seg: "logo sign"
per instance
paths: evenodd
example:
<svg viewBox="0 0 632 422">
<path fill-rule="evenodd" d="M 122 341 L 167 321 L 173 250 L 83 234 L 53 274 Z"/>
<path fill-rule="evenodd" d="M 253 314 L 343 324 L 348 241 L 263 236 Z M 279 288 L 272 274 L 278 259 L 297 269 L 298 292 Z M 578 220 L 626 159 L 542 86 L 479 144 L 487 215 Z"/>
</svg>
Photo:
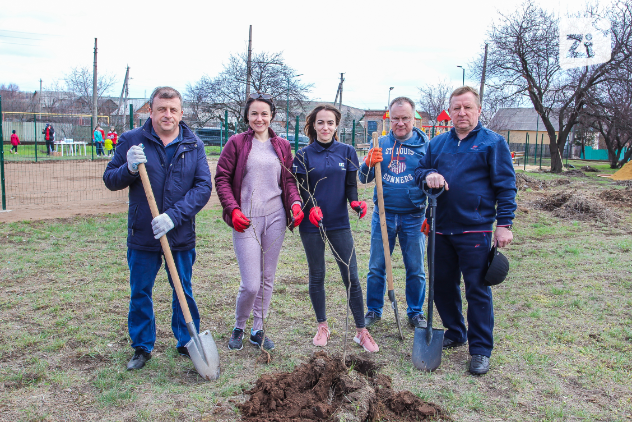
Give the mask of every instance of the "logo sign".
<svg viewBox="0 0 632 422">
<path fill-rule="evenodd" d="M 559 60 L 561 68 L 568 69 L 604 63 L 611 59 L 611 46 L 610 23 L 604 20 L 598 20 L 587 18 L 561 18 L 559 26 Z"/>
</svg>

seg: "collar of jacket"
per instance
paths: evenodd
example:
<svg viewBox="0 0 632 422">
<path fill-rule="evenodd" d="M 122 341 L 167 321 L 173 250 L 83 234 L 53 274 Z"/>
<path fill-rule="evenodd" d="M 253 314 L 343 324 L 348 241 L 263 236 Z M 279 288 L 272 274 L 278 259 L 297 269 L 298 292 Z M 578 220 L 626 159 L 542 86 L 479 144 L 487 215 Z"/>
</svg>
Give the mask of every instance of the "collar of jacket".
<svg viewBox="0 0 632 422">
<path fill-rule="evenodd" d="M 184 121 L 180 121 L 179 125 L 182 135 L 182 139 L 181 144 L 190 143 L 196 143 L 197 139 L 195 135 Z M 151 132 L 152 126 L 152 119 L 148 118 L 142 127 L 142 131 L 144 136 L 148 139 L 154 142 L 159 143 L 159 142 L 156 138 L 152 136 Z"/>
<path fill-rule="evenodd" d="M 466 137 L 462 139 L 459 139 L 456 133 L 456 131 L 454 127 L 450 130 L 450 136 L 455 140 L 458 142 L 461 141 L 461 142 L 466 140 L 478 133 L 482 128 L 482 123 L 481 125 L 480 120 L 475 127 L 475 128 L 470 131 Z"/>
<path fill-rule="evenodd" d="M 393 145 L 397 142 L 404 146 L 411 147 L 418 147 L 430 141 L 427 136 L 423 131 L 418 128 L 413 126 L 412 130 L 413 134 L 408 140 L 402 142 L 396 139 L 391 129 L 388 135 Z M 416 133 L 419 136 L 415 136 Z"/>
</svg>

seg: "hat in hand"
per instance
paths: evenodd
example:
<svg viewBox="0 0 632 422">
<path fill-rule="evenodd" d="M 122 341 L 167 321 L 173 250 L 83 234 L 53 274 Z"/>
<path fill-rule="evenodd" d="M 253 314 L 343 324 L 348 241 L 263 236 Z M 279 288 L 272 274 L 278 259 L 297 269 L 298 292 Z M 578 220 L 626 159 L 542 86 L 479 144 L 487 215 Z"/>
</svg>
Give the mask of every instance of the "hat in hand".
<svg viewBox="0 0 632 422">
<path fill-rule="evenodd" d="M 509 271 L 509 263 L 507 258 L 494 246 L 491 250 L 489 254 L 489 265 L 484 281 L 485 285 L 490 286 L 498 285 L 504 281 Z"/>
</svg>

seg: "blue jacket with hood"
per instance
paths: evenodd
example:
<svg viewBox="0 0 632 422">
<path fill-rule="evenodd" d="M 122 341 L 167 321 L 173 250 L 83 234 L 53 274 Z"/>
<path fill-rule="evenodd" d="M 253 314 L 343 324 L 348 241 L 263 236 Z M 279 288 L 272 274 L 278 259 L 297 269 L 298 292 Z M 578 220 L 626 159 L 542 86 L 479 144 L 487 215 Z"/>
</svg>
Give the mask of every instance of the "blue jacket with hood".
<svg viewBox="0 0 632 422">
<path fill-rule="evenodd" d="M 382 148 L 383 158 L 381 165 L 384 201 L 385 211 L 397 214 L 408 214 L 424 211 L 426 198 L 423 192 L 414 181 L 414 171 L 420 161 L 425 154 L 429 141 L 426 134 L 418 128 L 413 127 L 412 137 L 403 142 L 396 140 L 391 130 L 388 135 L 378 138 L 378 144 Z M 364 161 L 360 167 L 359 176 L 361 183 L 369 183 L 375 179 L 375 168 L 369 168 Z M 377 188 L 375 188 L 373 200 L 377 211 Z M 373 147 L 371 140 L 371 148 Z"/>
<path fill-rule="evenodd" d="M 143 127 L 123 133 L 120 137 L 114 157 L 108 164 L 104 173 L 103 179 L 107 188 L 114 191 L 129 188 L 129 202 L 127 246 L 131 249 L 151 251 L 161 251 L 161 246 L 159 240 L 154 239 L 151 223 L 153 219 L 140 177 L 129 172 L 127 165 L 127 152 L 131 146 L 143 144 L 147 160 L 146 167 L 155 199 L 160 213 L 166 213 L 174 223 L 174 228 L 166 234 L 172 250 L 179 251 L 189 250 L 195 247 L 195 216 L 207 203 L 210 197 L 212 188 L 211 175 L 203 143 L 188 127 L 185 123 L 179 122 L 182 138 L 167 169 L 167 159 L 163 143 L 151 134 L 152 120 L 148 118 Z"/>
<path fill-rule="evenodd" d="M 443 192 L 437 199 L 437 213 L 436 228 L 437 232 L 446 235 L 485 231 L 491 231 L 495 219 L 499 227 L 511 225 L 517 205 L 515 199 L 516 193 L 515 174 L 508 145 L 502 136 L 482 126 L 480 122 L 462 141 L 458 139 L 454 127 L 448 132 L 433 138 L 424 157 L 415 171 L 415 182 L 420 186 L 429 174 L 437 172 L 443 176 L 448 184 L 449 190 Z"/>
</svg>

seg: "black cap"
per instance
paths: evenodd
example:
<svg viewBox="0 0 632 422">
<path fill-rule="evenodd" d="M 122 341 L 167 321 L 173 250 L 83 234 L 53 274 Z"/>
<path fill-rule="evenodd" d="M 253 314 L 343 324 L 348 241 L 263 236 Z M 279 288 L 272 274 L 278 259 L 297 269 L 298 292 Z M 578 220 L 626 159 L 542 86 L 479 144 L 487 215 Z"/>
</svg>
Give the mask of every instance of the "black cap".
<svg viewBox="0 0 632 422">
<path fill-rule="evenodd" d="M 489 253 L 489 265 L 484 281 L 485 285 L 490 286 L 498 285 L 504 281 L 509 271 L 509 262 L 507 258 L 494 246 Z"/>
</svg>

